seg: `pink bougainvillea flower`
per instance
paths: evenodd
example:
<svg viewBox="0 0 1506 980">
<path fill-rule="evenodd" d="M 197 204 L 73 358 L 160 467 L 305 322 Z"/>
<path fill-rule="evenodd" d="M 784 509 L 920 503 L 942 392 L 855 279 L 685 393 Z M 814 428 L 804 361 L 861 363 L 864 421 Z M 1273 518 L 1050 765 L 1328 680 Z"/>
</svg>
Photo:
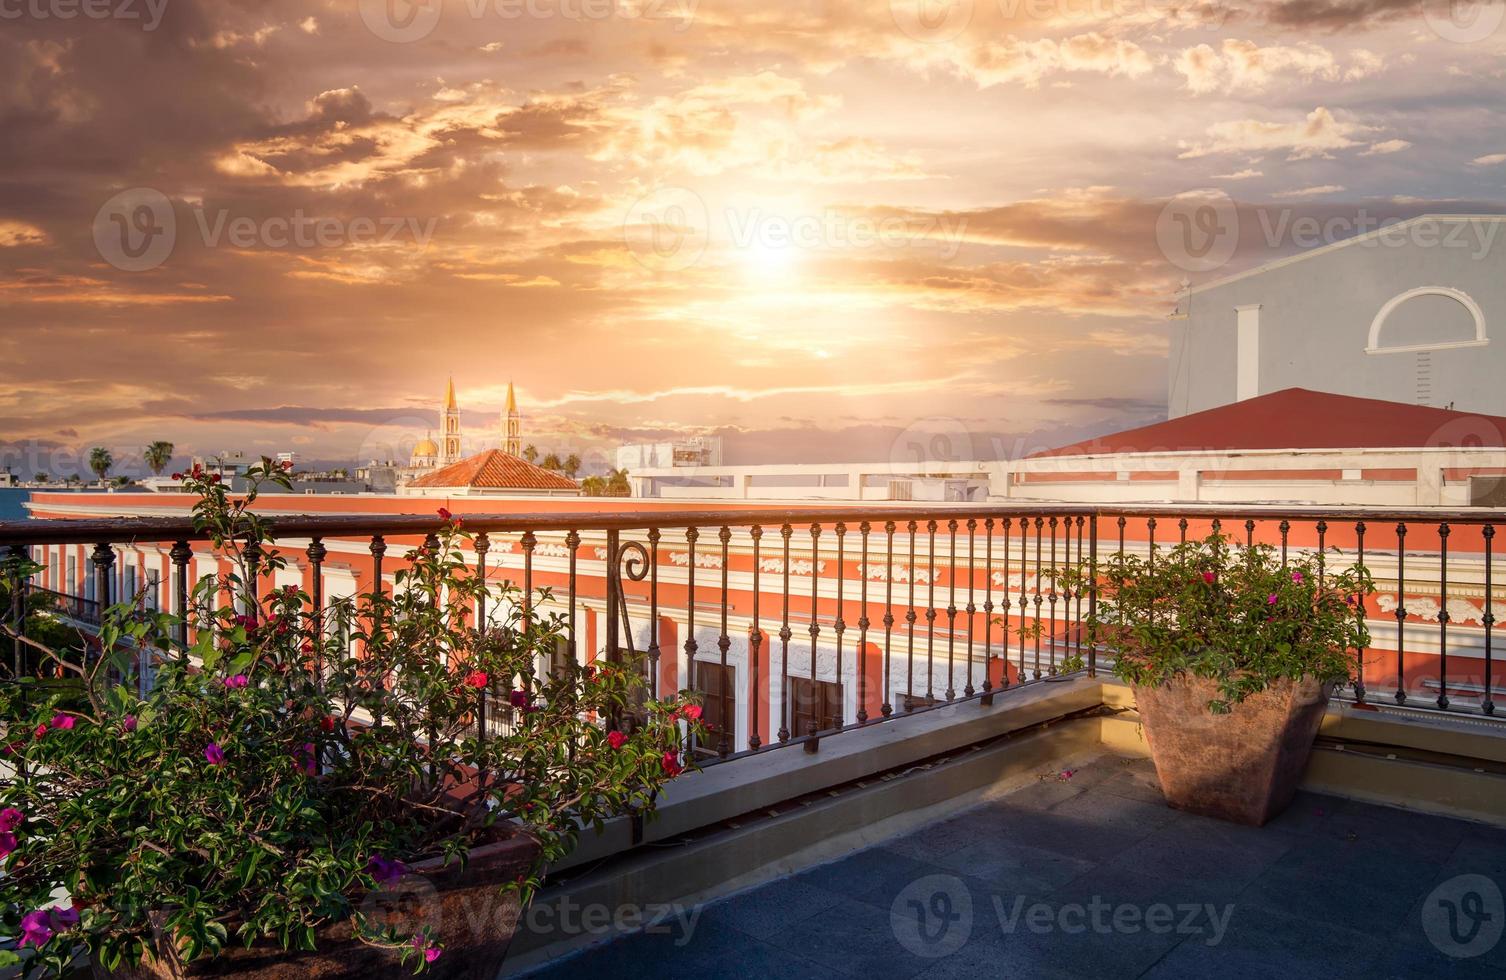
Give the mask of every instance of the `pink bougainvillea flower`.
<svg viewBox="0 0 1506 980">
<path fill-rule="evenodd" d="M 184 475 L 180 472 L 175 472 L 171 474 L 171 479 L 175 481 L 183 481 Z"/>
<path fill-rule="evenodd" d="M 701 718 L 702 714 L 702 707 L 695 705 L 688 705 L 681 709 L 680 714 L 688 719 L 695 720 Z"/>
<path fill-rule="evenodd" d="M 489 678 L 487 673 L 483 671 L 471 671 L 464 677 L 464 682 L 467 686 L 478 689 L 486 687 Z"/>
<path fill-rule="evenodd" d="M 316 751 L 313 743 L 304 743 L 294 755 L 299 770 L 307 775 L 314 775 L 316 771 L 315 763 Z"/>
<path fill-rule="evenodd" d="M 1216 574 L 1210 571 L 1204 571 L 1201 576 L 1206 584 L 1213 584 L 1216 580 Z"/>
<path fill-rule="evenodd" d="M 31 945 L 39 948 L 43 946 L 53 937 L 54 931 L 51 925 L 49 913 L 45 910 L 38 910 L 27 914 L 21 919 L 21 935 L 20 942 L 21 946 Z"/>
<path fill-rule="evenodd" d="M 48 726 L 44 723 L 40 723 L 34 731 L 34 736 L 36 739 L 40 739 L 44 737 L 48 730 Z"/>
<path fill-rule="evenodd" d="M 8 857 L 18 846 L 17 839 L 14 834 L 8 831 L 0 831 L 0 860 Z"/>
<path fill-rule="evenodd" d="M 1277 594 L 1270 594 L 1267 599 L 1267 605 L 1274 605 L 1278 602 L 1278 598 Z"/>
<path fill-rule="evenodd" d="M 520 690 L 512 690 L 509 695 L 509 702 L 513 707 L 527 709 L 530 703 L 527 692 Z"/>
<path fill-rule="evenodd" d="M 425 963 L 432 963 L 439 959 L 442 954 L 442 950 L 435 946 L 431 946 L 424 950 Z"/>
<path fill-rule="evenodd" d="M 614 750 L 619 749 L 628 741 L 627 736 L 620 731 L 613 731 L 608 733 L 607 738 L 607 742 Z"/>
<path fill-rule="evenodd" d="M 71 716 L 60 713 L 54 715 L 50 723 L 52 728 L 60 730 L 70 730 L 74 728 L 77 719 Z"/>
<path fill-rule="evenodd" d="M 1303 574 L 1300 571 L 1292 572 L 1291 578 L 1294 583 L 1301 584 L 1304 580 Z"/>
<path fill-rule="evenodd" d="M 0 832 L 12 832 L 26 819 L 24 813 L 15 807 L 7 807 L 0 810 Z"/>
<path fill-rule="evenodd" d="M 672 778 L 677 776 L 682 773 L 684 768 L 679 759 L 678 753 L 673 750 L 668 750 L 663 755 L 661 759 L 662 768 L 665 773 Z"/>
<path fill-rule="evenodd" d="M 323 731 L 327 733 L 331 733 L 335 730 L 336 722 L 334 718 L 330 716 L 325 716 L 320 719 L 320 726 Z"/>
<path fill-rule="evenodd" d="M 137 727 L 137 718 L 133 715 L 127 715 L 122 720 L 122 728 L 124 732 L 131 733 L 135 731 Z"/>
<path fill-rule="evenodd" d="M 73 906 L 67 907 L 56 907 L 50 910 L 50 918 L 54 929 L 61 931 L 77 926 L 81 918 L 78 912 Z"/>
<path fill-rule="evenodd" d="M 233 689 L 245 688 L 249 682 L 245 674 L 238 674 L 225 678 L 223 682 L 225 687 Z"/>
<path fill-rule="evenodd" d="M 393 881 L 401 877 L 407 870 L 403 862 L 386 858 L 375 854 L 368 861 L 368 871 L 376 882 L 383 883 Z"/>
<path fill-rule="evenodd" d="M 206 760 L 210 765 L 219 766 L 225 763 L 225 755 L 221 747 L 216 743 L 209 743 L 202 752 Z"/>
</svg>

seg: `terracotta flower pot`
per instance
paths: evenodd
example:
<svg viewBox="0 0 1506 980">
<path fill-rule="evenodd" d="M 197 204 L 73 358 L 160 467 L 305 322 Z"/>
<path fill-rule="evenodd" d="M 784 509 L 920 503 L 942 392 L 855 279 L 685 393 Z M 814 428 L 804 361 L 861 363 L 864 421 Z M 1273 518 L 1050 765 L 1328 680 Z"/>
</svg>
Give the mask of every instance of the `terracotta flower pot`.
<svg viewBox="0 0 1506 980">
<path fill-rule="evenodd" d="M 405 876 L 366 896 L 358 906 L 371 919 L 410 934 L 427 925 L 444 950 L 424 975 L 436 978 L 491 978 L 497 974 L 514 934 L 520 910 L 515 893 L 501 888 L 530 868 L 540 849 L 533 840 L 519 836 L 474 849 L 463 872 L 453 867 L 441 869 L 439 859 L 414 865 Z M 294 980 L 298 978 L 411 978 L 413 966 L 401 967 L 397 951 L 375 948 L 353 938 L 350 921 L 341 921 L 317 931 L 317 951 L 284 951 L 278 944 L 261 939 L 249 950 L 236 943 L 233 927 L 230 943 L 219 957 L 183 964 L 168 950 L 137 968 L 111 973 L 95 964 L 96 978 L 169 979 L 226 976 L 264 980 Z"/>
<path fill-rule="evenodd" d="M 1228 714 L 1212 714 L 1207 704 L 1219 695 L 1214 680 L 1184 678 L 1159 687 L 1133 686 L 1145 734 L 1166 801 L 1175 808 L 1248 825 L 1261 826 L 1289 805 L 1304 770 L 1328 701 L 1328 686 L 1312 678 L 1281 681 L 1235 705 Z"/>
</svg>

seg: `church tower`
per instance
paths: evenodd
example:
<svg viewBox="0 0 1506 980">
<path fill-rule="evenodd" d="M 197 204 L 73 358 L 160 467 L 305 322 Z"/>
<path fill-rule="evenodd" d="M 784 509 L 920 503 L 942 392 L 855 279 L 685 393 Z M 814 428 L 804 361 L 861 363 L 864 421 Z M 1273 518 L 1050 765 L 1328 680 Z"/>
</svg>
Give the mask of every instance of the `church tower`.
<svg viewBox="0 0 1506 980">
<path fill-rule="evenodd" d="M 441 415 L 441 440 L 439 464 L 443 467 L 461 460 L 461 438 L 460 419 L 452 377 L 450 378 Z"/>
<path fill-rule="evenodd" d="M 510 381 L 508 387 L 506 409 L 503 421 L 503 451 L 512 456 L 521 456 L 522 451 L 521 434 L 521 423 L 512 382 Z"/>
</svg>

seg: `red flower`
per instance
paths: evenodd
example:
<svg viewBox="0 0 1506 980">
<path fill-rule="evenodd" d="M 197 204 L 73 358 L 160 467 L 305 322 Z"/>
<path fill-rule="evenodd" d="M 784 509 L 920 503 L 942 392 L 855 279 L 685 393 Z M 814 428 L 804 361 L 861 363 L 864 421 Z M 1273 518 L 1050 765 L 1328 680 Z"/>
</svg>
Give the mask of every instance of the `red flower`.
<svg viewBox="0 0 1506 980">
<path fill-rule="evenodd" d="M 1216 580 L 1216 574 L 1210 571 L 1204 571 L 1202 575 L 1204 582 L 1208 584 L 1213 584 Z"/>
<path fill-rule="evenodd" d="M 467 686 L 478 689 L 486 687 L 489 678 L 487 673 L 483 671 L 471 671 L 464 677 L 464 682 Z"/>
<path fill-rule="evenodd" d="M 527 709 L 529 706 L 529 696 L 525 691 L 517 690 L 512 690 L 509 695 L 509 702 L 513 707 Z"/>
<path fill-rule="evenodd" d="M 699 719 L 702 715 L 702 707 L 695 705 L 687 705 L 681 709 L 679 713 L 684 717 L 692 720 Z"/>
<path fill-rule="evenodd" d="M 332 733 L 335 729 L 335 718 L 328 716 L 320 718 L 320 726 L 323 731 L 327 733 Z"/>
<path fill-rule="evenodd" d="M 184 475 L 180 472 L 174 472 L 170 477 L 175 481 L 183 481 Z"/>
<path fill-rule="evenodd" d="M 442 507 L 438 509 L 437 513 L 441 520 L 449 522 L 452 518 L 452 513 L 446 508 Z"/>
<path fill-rule="evenodd" d="M 662 767 L 665 774 L 672 778 L 680 775 L 683 771 L 683 766 L 679 760 L 678 753 L 674 750 L 668 750 L 663 755 L 661 761 Z"/>
<path fill-rule="evenodd" d="M 620 731 L 614 731 L 607 734 L 607 743 L 615 750 L 620 749 L 628 740 L 626 735 Z"/>
</svg>

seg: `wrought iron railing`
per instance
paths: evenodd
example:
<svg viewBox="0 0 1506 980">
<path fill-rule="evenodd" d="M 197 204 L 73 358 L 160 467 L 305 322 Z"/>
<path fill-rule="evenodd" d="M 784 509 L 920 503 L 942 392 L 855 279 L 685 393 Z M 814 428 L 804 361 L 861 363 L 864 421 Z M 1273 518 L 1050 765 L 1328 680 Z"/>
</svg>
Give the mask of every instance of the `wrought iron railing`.
<svg viewBox="0 0 1506 980">
<path fill-rule="evenodd" d="M 710 761 L 799 743 L 814 752 L 827 735 L 957 704 L 982 702 L 1053 678 L 1078 657 L 1089 674 L 1112 652 L 1094 649 L 1083 629 L 1098 600 L 1093 576 L 1075 593 L 1057 573 L 1068 567 L 1093 567 L 1107 551 L 1152 553 L 1190 537 L 1221 531 L 1241 543 L 1265 543 L 1288 553 L 1320 551 L 1329 563 L 1365 563 L 1379 584 L 1365 608 L 1378 642 L 1354 653 L 1354 681 L 1342 692 L 1358 702 L 1491 716 L 1495 713 L 1493 539 L 1503 512 L 1332 508 L 1150 506 L 1106 507 L 965 504 L 485 515 L 464 514 L 477 575 L 520 588 L 526 604 L 546 585 L 550 607 L 566 616 L 565 655 L 582 662 L 601 655 L 641 664 L 651 696 L 686 687 L 703 692 L 713 736 L 701 749 Z M 0 522 L 0 549 L 25 553 L 52 570 L 86 548 L 94 569 L 96 606 L 113 602 L 118 555 L 163 563 L 164 603 L 189 619 L 190 563 L 209 554 L 186 518 Z M 438 517 L 394 516 L 286 516 L 274 521 L 280 551 L 300 558 L 317 618 L 334 591 L 385 588 L 403 555 L 438 530 Z"/>
<path fill-rule="evenodd" d="M 33 587 L 34 592 L 49 599 L 51 610 L 67 618 L 83 625 L 97 627 L 102 623 L 100 604 L 93 599 L 78 595 L 42 587 Z"/>
</svg>

